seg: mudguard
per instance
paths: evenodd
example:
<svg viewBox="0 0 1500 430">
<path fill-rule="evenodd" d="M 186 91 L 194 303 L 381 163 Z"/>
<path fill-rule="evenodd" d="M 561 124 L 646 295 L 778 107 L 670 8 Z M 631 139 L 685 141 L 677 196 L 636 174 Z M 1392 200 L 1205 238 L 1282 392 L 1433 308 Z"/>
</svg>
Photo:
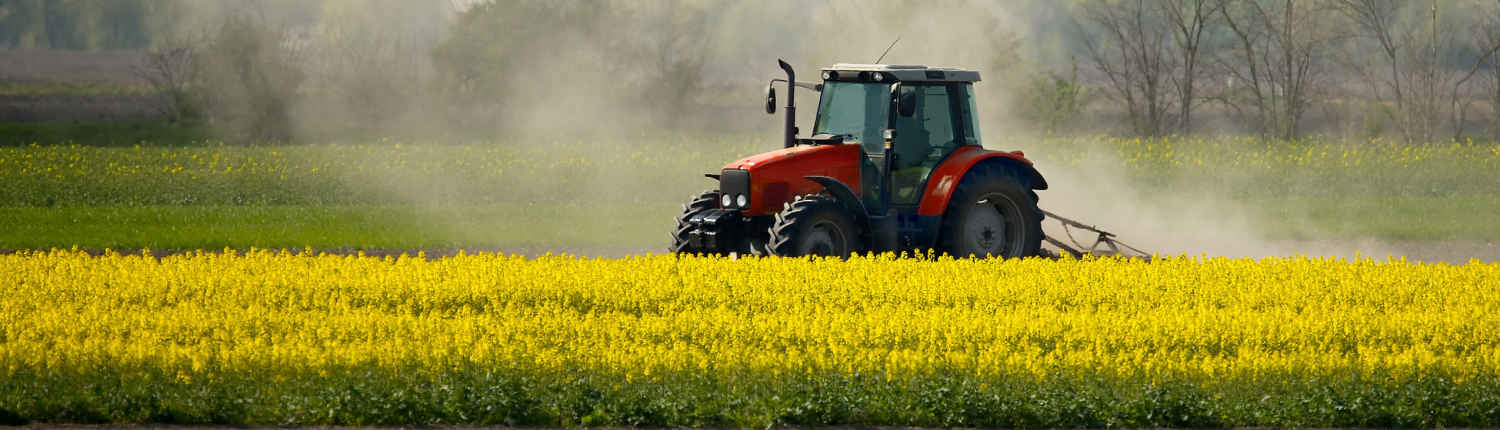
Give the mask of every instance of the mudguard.
<svg viewBox="0 0 1500 430">
<path fill-rule="evenodd" d="M 972 146 L 960 148 L 943 163 L 935 169 L 930 176 L 918 209 L 918 215 L 941 216 L 946 209 L 956 185 L 973 166 L 984 161 L 1003 163 L 1016 169 L 1030 188 L 1037 190 L 1044 190 L 1048 188 L 1048 184 L 1039 172 L 1033 167 L 1031 162 L 1018 153 L 994 151 Z"/>
</svg>

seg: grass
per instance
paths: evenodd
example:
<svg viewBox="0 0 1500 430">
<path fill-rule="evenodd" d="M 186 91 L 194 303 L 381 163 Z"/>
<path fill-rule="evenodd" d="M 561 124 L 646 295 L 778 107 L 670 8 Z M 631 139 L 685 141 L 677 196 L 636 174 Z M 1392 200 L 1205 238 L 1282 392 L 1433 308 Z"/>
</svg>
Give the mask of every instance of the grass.
<svg viewBox="0 0 1500 430">
<path fill-rule="evenodd" d="M 409 249 L 469 249 L 568 248 L 663 249 L 678 206 L 671 204 L 654 204 L 563 205 L 369 206 L 293 206 L 249 205 L 0 207 L 0 248 L 37 249 L 79 247 L 87 249 L 151 249 L 166 250 L 271 248 L 344 250 Z M 1500 241 L 1500 226 L 1489 214 L 1500 213 L 1500 197 L 1415 198 L 1374 198 L 1258 200 L 1249 202 L 1257 211 L 1250 217 L 1268 238 L 1277 240 Z"/>
<path fill-rule="evenodd" d="M 0 248 L 39 249 L 76 246 L 86 249 L 142 249 L 175 250 L 247 248 L 351 250 L 360 249 L 495 249 L 552 247 L 665 248 L 676 205 L 540 206 L 489 206 L 437 207 L 401 206 L 129 206 L 32 208 L 0 207 Z"/>
<path fill-rule="evenodd" d="M 1268 237 L 1287 240 L 1360 240 L 1369 239 L 1395 241 L 1440 241 L 1463 240 L 1492 241 L 1500 240 L 1500 223 L 1495 222 L 1495 214 L 1500 213 L 1500 196 L 1463 196 L 1456 197 L 1313 198 L 1267 199 L 1249 201 L 1259 209 L 1258 225 Z"/>
</svg>

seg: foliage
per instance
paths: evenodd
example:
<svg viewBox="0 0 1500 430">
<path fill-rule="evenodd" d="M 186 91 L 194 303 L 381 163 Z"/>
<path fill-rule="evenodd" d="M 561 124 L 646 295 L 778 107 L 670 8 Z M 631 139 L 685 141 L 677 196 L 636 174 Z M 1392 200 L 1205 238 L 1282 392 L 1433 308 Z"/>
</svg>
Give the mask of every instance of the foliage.
<svg viewBox="0 0 1500 430">
<path fill-rule="evenodd" d="M 226 19 L 214 34 L 206 39 L 192 60 L 191 87 L 204 98 L 203 106 L 209 121 L 226 125 L 230 135 L 237 140 L 255 142 L 281 142 L 291 139 L 290 110 L 300 94 L 305 75 L 299 64 L 299 47 L 295 46 L 288 32 L 270 28 L 267 23 L 245 16 L 233 16 Z"/>
<path fill-rule="evenodd" d="M 609 3 L 601 0 L 592 0 L 561 5 L 537 0 L 524 0 L 512 2 L 479 2 L 458 16 L 450 29 L 451 35 L 432 49 L 431 54 L 441 93 L 439 102 L 454 105 L 456 118 L 461 123 L 484 120 L 465 116 L 497 109 L 490 117 L 506 118 L 518 100 L 516 92 L 524 90 L 515 77 L 528 74 L 526 70 L 580 49 L 599 48 L 609 44 L 600 26 L 596 26 Z M 612 65 L 604 61 L 598 73 L 605 74 Z M 537 40 L 548 40 L 547 44 L 537 44 Z M 562 50 L 558 46 L 568 46 L 573 49 Z"/>
<path fill-rule="evenodd" d="M 178 0 L 0 0 L 0 46 L 6 49 L 103 50 L 141 49 L 149 46 L 156 34 L 175 26 L 183 14 L 186 5 Z"/>
<path fill-rule="evenodd" d="M 336 120 L 337 116 L 324 119 L 321 123 L 338 123 L 328 131 L 334 134 L 365 136 L 377 135 L 397 126 L 418 103 L 411 103 L 420 93 L 421 86 L 417 71 L 416 55 L 405 41 L 364 23 L 330 18 L 321 33 L 308 58 L 317 89 L 333 100 L 332 105 L 341 113 L 343 121 Z"/>
<path fill-rule="evenodd" d="M 886 256 L 849 259 L 729 259 L 662 256 L 617 260 L 464 255 L 434 261 L 264 252 L 180 255 L 161 259 L 57 251 L 0 256 L 0 373 L 0 409 L 37 422 L 158 422 L 248 424 L 456 424 L 737 426 L 848 424 L 945 427 L 1437 427 L 1494 425 L 1500 405 L 1497 345 L 1500 264 L 1426 265 L 1371 260 L 1166 258 L 1149 263 L 1126 259 L 930 260 Z"/>
<path fill-rule="evenodd" d="M 176 126 L 185 126 L 188 121 L 199 119 L 202 114 L 202 95 L 200 91 L 190 90 L 189 85 L 193 77 L 194 67 L 193 61 L 198 42 L 195 38 L 182 38 L 170 36 L 164 37 L 141 55 L 140 63 L 136 68 L 136 75 L 149 86 L 157 97 L 157 109 L 167 123 Z"/>
<path fill-rule="evenodd" d="M 1028 84 L 1024 87 L 1017 107 L 1012 109 L 1036 131 L 1048 134 L 1075 133 L 1084 125 L 1084 116 L 1081 108 L 1086 102 L 1089 96 L 1078 80 L 1078 66 L 1075 59 L 1070 72 L 1065 76 L 1051 70 L 1045 70 L 1031 74 Z"/>
<path fill-rule="evenodd" d="M 450 35 L 431 50 L 437 100 L 449 120 L 469 128 L 490 127 L 502 131 L 516 128 L 557 126 L 598 130 L 644 122 L 655 128 L 673 129 L 689 123 L 701 101 L 707 45 L 702 37 L 708 25 L 704 5 L 679 2 L 652 4 L 594 0 L 559 3 L 535 0 L 478 2 L 459 14 L 449 29 Z"/>
</svg>

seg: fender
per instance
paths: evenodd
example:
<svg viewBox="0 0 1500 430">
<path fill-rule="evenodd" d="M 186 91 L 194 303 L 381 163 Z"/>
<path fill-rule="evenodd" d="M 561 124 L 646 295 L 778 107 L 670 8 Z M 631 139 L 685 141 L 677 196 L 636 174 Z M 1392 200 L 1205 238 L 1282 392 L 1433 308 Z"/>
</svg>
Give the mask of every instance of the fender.
<svg viewBox="0 0 1500 430">
<path fill-rule="evenodd" d="M 973 166 L 983 161 L 998 162 L 1016 169 L 1022 176 L 1027 185 L 1036 190 L 1046 190 L 1048 185 L 1044 178 L 1033 166 L 1031 162 L 1018 153 L 994 151 L 968 145 L 959 149 L 931 173 L 918 209 L 918 215 L 942 216 L 957 184 Z"/>
<path fill-rule="evenodd" d="M 823 176 L 806 176 L 805 179 L 818 183 L 832 196 L 854 211 L 855 222 L 862 228 L 865 233 L 861 235 L 861 240 L 866 242 L 866 250 L 873 246 L 865 236 L 873 237 L 872 224 L 868 212 L 859 196 L 849 187 L 835 178 Z"/>
</svg>

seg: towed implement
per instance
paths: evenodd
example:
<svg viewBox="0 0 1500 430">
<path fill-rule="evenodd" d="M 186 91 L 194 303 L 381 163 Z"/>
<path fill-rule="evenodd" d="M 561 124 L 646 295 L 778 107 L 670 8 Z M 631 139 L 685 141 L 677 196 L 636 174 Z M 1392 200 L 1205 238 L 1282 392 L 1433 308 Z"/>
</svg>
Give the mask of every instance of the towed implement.
<svg viewBox="0 0 1500 430">
<path fill-rule="evenodd" d="M 766 90 L 766 112 L 776 113 L 775 82 L 784 82 L 787 88 L 783 148 L 734 161 L 718 173 L 705 175 L 719 182 L 718 190 L 705 191 L 683 207 L 672 233 L 671 252 L 729 255 L 838 256 L 869 252 L 931 251 L 957 256 L 1016 258 L 1049 254 L 1040 245 L 1046 239 L 1064 252 L 1080 255 L 1082 246 L 1071 247 L 1045 236 L 1040 224 L 1047 215 L 1038 207 L 1036 191 L 1048 189 L 1048 183 L 1021 151 L 996 151 L 983 148 L 976 116 L 977 103 L 972 85 L 981 79 L 978 72 L 954 68 L 875 64 L 838 64 L 822 70 L 822 84 L 797 81 L 792 66 L 781 60 L 786 79 L 774 79 Z M 795 97 L 797 87 L 821 93 L 815 121 L 808 137 L 798 137 Z M 1069 225 L 1100 233 L 1093 250 L 1102 243 L 1117 251 L 1113 235 L 1055 216 Z"/>
</svg>

